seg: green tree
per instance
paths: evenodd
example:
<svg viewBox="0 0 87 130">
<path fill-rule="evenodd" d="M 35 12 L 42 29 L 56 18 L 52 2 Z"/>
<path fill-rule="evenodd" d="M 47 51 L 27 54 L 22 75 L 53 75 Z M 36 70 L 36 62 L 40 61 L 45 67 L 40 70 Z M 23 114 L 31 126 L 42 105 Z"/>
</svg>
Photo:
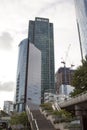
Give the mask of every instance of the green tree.
<svg viewBox="0 0 87 130">
<path fill-rule="evenodd" d="M 44 110 L 54 110 L 52 108 L 52 104 L 50 103 L 44 103 L 40 105 L 43 111 Z"/>
<path fill-rule="evenodd" d="M 21 124 L 25 126 L 26 126 L 27 122 L 28 124 L 28 119 L 26 113 L 24 112 L 20 113 L 21 114 L 17 113 L 19 114 L 14 114 L 11 118 L 11 122 L 10 120 L 11 125 L 14 125 Z"/>
<path fill-rule="evenodd" d="M 61 111 L 55 110 L 53 113 L 53 115 L 54 115 L 62 117 L 66 117 L 71 118 L 71 116 L 72 114 L 64 109 L 60 110 Z"/>
<path fill-rule="evenodd" d="M 28 118 L 25 112 L 22 112 L 19 116 L 20 123 L 24 125 L 25 127 L 28 122 Z"/>
<path fill-rule="evenodd" d="M 79 66 L 75 72 L 74 77 L 73 75 L 72 85 L 76 87 L 75 88 L 73 92 L 72 91 L 71 96 L 74 96 L 81 93 L 85 91 L 87 91 L 87 56 L 86 56 L 82 63 L 84 63 L 80 66 Z"/>
</svg>

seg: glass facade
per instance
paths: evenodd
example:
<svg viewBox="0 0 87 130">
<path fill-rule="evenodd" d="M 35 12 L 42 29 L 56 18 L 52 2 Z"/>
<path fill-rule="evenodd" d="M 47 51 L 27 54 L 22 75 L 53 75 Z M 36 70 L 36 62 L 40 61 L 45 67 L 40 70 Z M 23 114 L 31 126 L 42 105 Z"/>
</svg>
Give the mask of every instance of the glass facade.
<svg viewBox="0 0 87 130">
<path fill-rule="evenodd" d="M 43 99 L 44 96 L 44 91 L 50 89 L 54 89 L 54 46 L 53 31 L 53 24 L 51 23 L 49 23 L 49 19 L 44 18 L 40 18 L 36 17 L 35 20 L 36 21 L 29 21 L 29 38 L 30 42 L 34 44 L 40 51 L 41 49 L 41 95 Z"/>
<path fill-rule="evenodd" d="M 81 39 L 82 48 L 83 54 L 83 56 L 84 58 L 86 54 L 87 56 L 87 0 L 75 0 L 76 13 L 78 24 L 79 22 L 79 27 Z"/>
<path fill-rule="evenodd" d="M 59 88 L 59 95 L 62 94 L 68 96 L 69 96 L 69 95 L 74 89 L 74 87 L 70 85 L 66 85 L 62 84 L 61 85 Z M 66 90 L 65 92 L 65 88 L 66 86 Z"/>
<path fill-rule="evenodd" d="M 40 104 L 41 104 L 41 51 L 34 46 L 34 45 L 30 43 L 29 46 L 29 50 L 28 65 L 28 71 L 27 84 L 27 88 L 26 95 L 27 95 L 26 97 L 27 101 L 27 105 L 28 105 L 30 109 L 38 109 Z"/>
<path fill-rule="evenodd" d="M 18 61 L 17 72 L 17 76 L 16 91 L 16 110 L 19 111 L 23 111 L 24 109 L 25 97 L 25 93 L 26 79 L 26 74 L 27 60 L 28 46 L 28 39 L 26 39 L 22 41 L 19 46 L 19 54 Z"/>
<path fill-rule="evenodd" d="M 28 39 L 23 40 L 20 44 L 19 47 L 19 53 L 17 71 L 17 75 L 16 92 L 16 96 L 15 100 L 16 104 L 16 109 L 19 113 L 20 112 L 26 109 L 25 108 L 26 103 L 28 104 L 30 108 L 35 109 L 39 108 L 38 107 L 41 103 L 41 101 L 44 101 L 44 93 L 45 91 L 50 89 L 54 89 L 54 48 L 53 29 L 53 24 L 51 23 L 49 23 L 49 19 L 41 18 L 35 18 L 35 21 L 30 21 L 29 24 L 29 32 Z"/>
<path fill-rule="evenodd" d="M 34 44 L 29 43 L 28 39 L 26 39 L 22 41 L 19 46 L 19 56 L 18 60 L 17 75 L 16 92 L 16 111 L 21 112 L 25 110 L 25 106 L 26 104 L 29 105 L 30 108 L 37 109 L 41 103 L 41 51 L 34 46 Z"/>
</svg>

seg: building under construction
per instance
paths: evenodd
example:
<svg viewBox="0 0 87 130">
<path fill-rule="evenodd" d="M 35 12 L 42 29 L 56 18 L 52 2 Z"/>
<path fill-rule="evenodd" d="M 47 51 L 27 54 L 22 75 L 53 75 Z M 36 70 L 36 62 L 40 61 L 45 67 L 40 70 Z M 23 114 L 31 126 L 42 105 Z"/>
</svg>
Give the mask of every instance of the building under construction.
<svg viewBox="0 0 87 130">
<path fill-rule="evenodd" d="M 70 68 L 66 67 L 63 67 L 59 68 L 55 75 L 55 85 L 56 83 L 55 87 L 56 85 L 56 90 L 57 94 L 60 94 L 60 90 L 62 88 L 60 88 L 62 84 L 64 86 L 65 92 L 64 94 L 67 95 L 67 89 L 66 91 L 67 87 L 65 86 L 71 85 L 72 80 L 73 76 L 75 70 L 71 70 Z"/>
</svg>

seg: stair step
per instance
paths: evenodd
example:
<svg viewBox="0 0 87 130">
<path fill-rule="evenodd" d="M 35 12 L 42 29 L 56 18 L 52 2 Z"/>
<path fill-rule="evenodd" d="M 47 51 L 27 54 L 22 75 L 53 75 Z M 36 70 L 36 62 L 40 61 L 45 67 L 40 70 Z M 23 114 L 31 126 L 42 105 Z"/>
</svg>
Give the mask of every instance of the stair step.
<svg viewBox="0 0 87 130">
<path fill-rule="evenodd" d="M 54 126 L 52 124 L 49 120 L 47 120 L 43 114 L 41 114 L 40 110 L 34 110 L 32 111 L 31 111 L 34 119 L 36 119 L 39 130 L 55 130 Z"/>
</svg>

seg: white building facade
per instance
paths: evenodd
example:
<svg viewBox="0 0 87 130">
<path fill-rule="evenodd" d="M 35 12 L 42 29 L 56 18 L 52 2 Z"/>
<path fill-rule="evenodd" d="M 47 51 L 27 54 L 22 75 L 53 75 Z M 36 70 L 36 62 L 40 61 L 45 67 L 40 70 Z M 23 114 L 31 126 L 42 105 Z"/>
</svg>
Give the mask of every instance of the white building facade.
<svg viewBox="0 0 87 130">
<path fill-rule="evenodd" d="M 3 110 L 8 114 L 10 114 L 12 111 L 13 113 L 14 105 L 12 101 L 4 101 L 4 105 Z"/>
<path fill-rule="evenodd" d="M 38 109 L 40 104 L 41 104 L 41 51 L 34 46 L 34 45 L 30 43 L 29 50 L 29 55 L 28 59 L 29 57 L 28 62 L 29 60 L 28 66 L 28 70 L 27 87 L 26 96 L 27 94 L 26 99 L 27 105 L 28 105 L 30 109 Z"/>
</svg>

